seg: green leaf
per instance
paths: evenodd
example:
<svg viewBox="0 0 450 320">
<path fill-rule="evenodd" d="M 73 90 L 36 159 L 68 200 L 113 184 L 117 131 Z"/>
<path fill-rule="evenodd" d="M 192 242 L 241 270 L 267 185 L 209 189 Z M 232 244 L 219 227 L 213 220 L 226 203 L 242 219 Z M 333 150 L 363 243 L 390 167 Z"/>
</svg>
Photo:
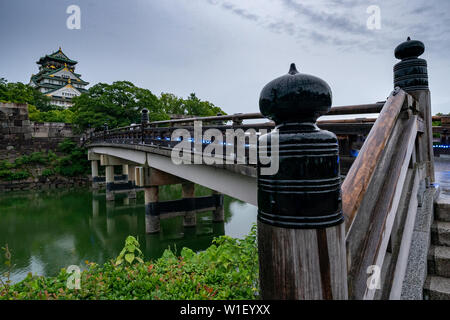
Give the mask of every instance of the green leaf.
<svg viewBox="0 0 450 320">
<path fill-rule="evenodd" d="M 125 255 L 125 260 L 129 263 L 131 264 L 133 261 L 135 257 L 134 253 L 129 253 Z"/>
</svg>

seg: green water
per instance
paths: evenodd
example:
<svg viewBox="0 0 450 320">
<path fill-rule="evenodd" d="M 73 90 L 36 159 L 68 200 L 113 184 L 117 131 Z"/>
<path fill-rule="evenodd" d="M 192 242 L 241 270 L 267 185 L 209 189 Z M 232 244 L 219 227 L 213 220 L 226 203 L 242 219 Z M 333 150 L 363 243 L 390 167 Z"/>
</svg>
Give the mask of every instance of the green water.
<svg viewBox="0 0 450 320">
<path fill-rule="evenodd" d="M 251 226 L 256 220 L 257 210 L 254 206 L 226 197 L 224 198 L 225 223 L 213 223 L 211 212 L 197 214 L 197 227 L 183 228 L 183 217 L 161 220 L 161 230 L 160 234 L 146 235 L 145 230 L 145 218 L 143 192 L 138 192 L 137 199 L 133 200 L 117 194 L 115 202 L 106 202 L 104 194 L 95 194 L 87 189 L 39 192 L 13 193 L 0 194 L 0 246 L 8 245 L 11 251 L 13 267 L 10 279 L 14 282 L 22 280 L 29 272 L 40 275 L 55 276 L 61 268 L 66 268 L 70 265 L 77 265 L 84 269 L 86 260 L 99 263 L 103 263 L 117 256 L 123 247 L 125 238 L 129 235 L 137 236 L 146 259 L 158 258 L 167 247 L 180 251 L 185 246 L 197 251 L 207 248 L 214 237 L 226 234 L 233 237 L 244 237 L 250 230 Z M 177 186 L 160 187 L 160 201 L 181 198 L 181 189 Z M 0 258 L 0 276 L 6 271 L 2 252 Z M 207 189 L 198 188 L 196 196 L 211 194 Z"/>
</svg>

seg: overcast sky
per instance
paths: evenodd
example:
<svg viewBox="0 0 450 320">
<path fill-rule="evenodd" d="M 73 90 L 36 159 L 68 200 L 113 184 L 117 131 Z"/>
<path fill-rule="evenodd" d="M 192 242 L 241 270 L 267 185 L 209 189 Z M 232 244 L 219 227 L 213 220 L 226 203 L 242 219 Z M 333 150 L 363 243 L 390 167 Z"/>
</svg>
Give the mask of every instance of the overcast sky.
<svg viewBox="0 0 450 320">
<path fill-rule="evenodd" d="M 295 62 L 299 71 L 317 76 L 328 82 L 333 92 L 333 105 L 369 103 L 384 100 L 393 88 L 394 48 L 408 36 L 425 42 L 426 52 L 422 57 L 428 60 L 433 113 L 450 111 L 450 0 L 444 0 L 262 0 L 129 0 L 125 1 L 87 0 L 0 0 L 0 76 L 11 82 L 19 81 L 28 83 L 31 74 L 38 72 L 37 59 L 57 50 L 60 45 L 68 57 L 79 62 L 75 70 L 90 84 L 127 80 L 158 95 L 162 92 L 169 92 L 185 97 L 193 91 L 202 99 L 209 100 L 229 113 L 258 111 L 258 100 L 261 89 L 269 81 L 288 72 L 290 62 Z M 71 30 L 66 27 L 67 7 L 74 4 L 81 8 L 81 30 Z M 366 11 L 369 5 L 378 5 L 381 10 L 381 29 L 369 30 L 366 23 L 370 15 Z"/>
</svg>

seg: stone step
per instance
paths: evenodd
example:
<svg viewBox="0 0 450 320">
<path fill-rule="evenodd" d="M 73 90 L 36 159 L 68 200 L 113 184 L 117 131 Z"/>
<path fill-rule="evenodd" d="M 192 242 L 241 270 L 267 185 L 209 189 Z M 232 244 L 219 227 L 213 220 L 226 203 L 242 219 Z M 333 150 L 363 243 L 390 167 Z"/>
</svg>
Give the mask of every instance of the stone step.
<svg viewBox="0 0 450 320">
<path fill-rule="evenodd" d="M 429 251 L 428 258 L 428 275 L 434 275 L 444 277 L 450 277 L 450 247 L 442 246 L 431 246 Z"/>
<path fill-rule="evenodd" d="M 450 222 L 450 194 L 447 194 L 448 190 L 444 190 L 439 196 L 436 200 L 434 204 L 435 210 L 435 219 L 440 221 L 449 222 Z"/>
<path fill-rule="evenodd" d="M 428 276 L 425 282 L 424 287 L 423 296 L 425 300 L 450 300 L 450 279 L 448 278 L 436 276 Z"/>
<path fill-rule="evenodd" d="M 432 224 L 431 231 L 431 240 L 433 245 L 440 246 L 450 246 L 450 222 L 436 221 Z"/>
</svg>

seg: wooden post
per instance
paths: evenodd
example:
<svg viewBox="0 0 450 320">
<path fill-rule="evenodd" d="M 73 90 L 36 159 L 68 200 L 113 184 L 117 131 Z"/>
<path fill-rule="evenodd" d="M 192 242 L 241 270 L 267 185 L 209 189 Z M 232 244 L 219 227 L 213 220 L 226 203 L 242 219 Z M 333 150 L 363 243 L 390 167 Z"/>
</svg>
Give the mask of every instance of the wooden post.
<svg viewBox="0 0 450 320">
<path fill-rule="evenodd" d="M 394 86 L 399 87 L 414 97 L 418 104 L 418 112 L 424 123 L 424 132 L 419 134 L 417 138 L 418 142 L 418 151 L 420 159 L 417 161 L 422 161 L 426 163 L 427 173 L 427 184 L 435 182 L 434 171 L 433 137 L 432 132 L 431 96 L 428 84 L 427 61 L 418 57 L 424 53 L 425 47 L 422 41 L 412 40 L 408 37 L 406 41 L 397 46 L 395 50 L 395 57 L 402 60 L 394 66 Z"/>
<path fill-rule="evenodd" d="M 288 74 L 272 81 L 263 88 L 259 101 L 261 113 L 276 122 L 277 126 L 275 131 L 259 138 L 258 187 L 258 242 L 261 294 L 263 299 L 348 299 L 344 221 L 341 208 L 338 144 L 336 136 L 330 132 L 319 129 L 315 124 L 317 117 L 328 112 L 331 106 L 331 90 L 327 83 L 320 79 L 306 74 L 299 74 L 293 63 Z M 277 167 L 278 171 L 272 173 L 269 167 Z M 278 161 L 278 166 L 274 166 L 273 161 Z M 270 157 L 270 166 L 266 161 Z"/>
<path fill-rule="evenodd" d="M 108 165 L 106 166 L 105 167 L 105 171 L 106 191 L 106 200 L 109 201 L 114 201 L 114 191 L 111 189 L 113 189 L 114 181 L 114 166 L 112 165 Z"/>
<path fill-rule="evenodd" d="M 187 211 L 188 210 L 184 216 L 184 224 L 183 222 L 184 227 L 195 227 L 197 222 L 196 216 L 196 212 L 192 210 L 195 208 L 194 202 L 195 200 L 195 184 L 193 183 L 183 183 L 182 186 L 182 198 L 187 200 L 187 207 L 186 205 Z"/>
<path fill-rule="evenodd" d="M 146 233 L 150 234 L 151 233 L 156 233 L 160 231 L 160 217 L 158 209 L 158 201 L 159 191 L 158 186 L 153 186 L 149 187 L 145 187 L 144 191 L 145 193 L 145 213 L 146 229 Z"/>
</svg>

